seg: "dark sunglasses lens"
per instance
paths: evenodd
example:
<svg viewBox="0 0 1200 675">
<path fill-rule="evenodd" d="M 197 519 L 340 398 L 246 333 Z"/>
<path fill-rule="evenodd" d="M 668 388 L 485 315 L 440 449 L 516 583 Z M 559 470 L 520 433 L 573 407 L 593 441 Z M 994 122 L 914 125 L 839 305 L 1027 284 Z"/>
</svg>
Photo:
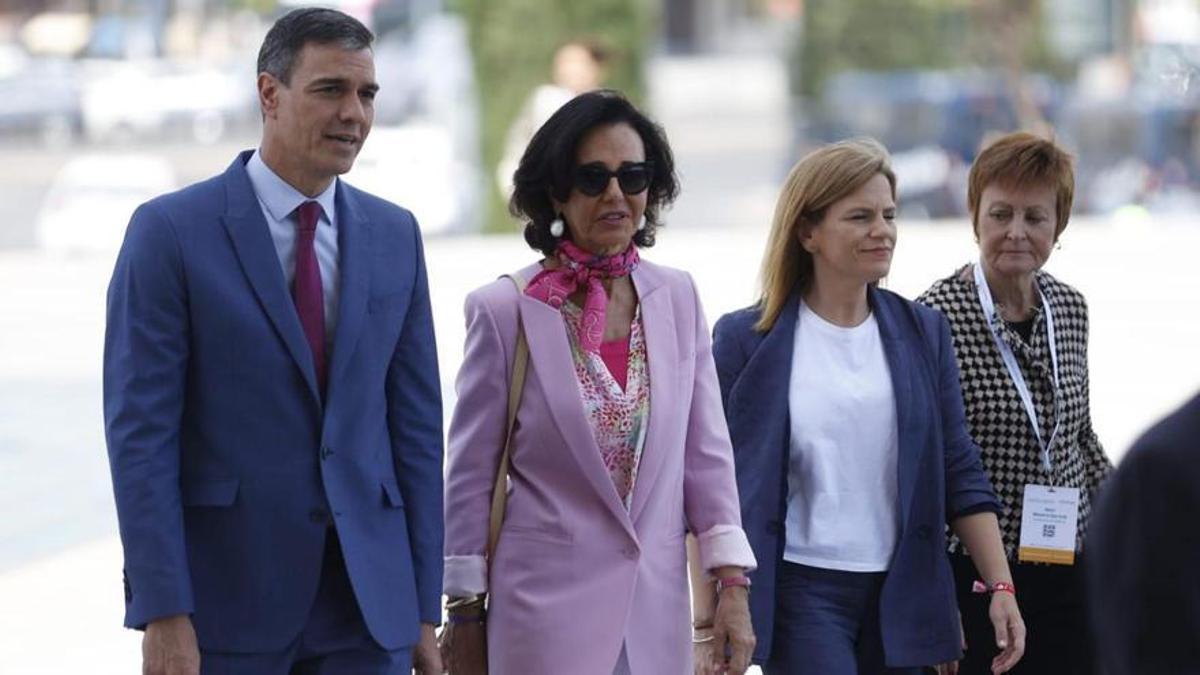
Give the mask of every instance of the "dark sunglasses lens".
<svg viewBox="0 0 1200 675">
<path fill-rule="evenodd" d="M 579 191 L 585 195 L 590 196 L 595 196 L 600 194 L 607 188 L 610 178 L 610 174 L 606 170 L 595 167 L 586 167 L 581 169 L 577 172 L 576 181 L 576 186 Z"/>
<path fill-rule="evenodd" d="M 647 188 L 650 181 L 650 171 L 645 167 L 626 167 L 618 171 L 617 175 L 619 185 L 623 193 L 630 195 L 639 193 L 643 191 Z"/>
</svg>

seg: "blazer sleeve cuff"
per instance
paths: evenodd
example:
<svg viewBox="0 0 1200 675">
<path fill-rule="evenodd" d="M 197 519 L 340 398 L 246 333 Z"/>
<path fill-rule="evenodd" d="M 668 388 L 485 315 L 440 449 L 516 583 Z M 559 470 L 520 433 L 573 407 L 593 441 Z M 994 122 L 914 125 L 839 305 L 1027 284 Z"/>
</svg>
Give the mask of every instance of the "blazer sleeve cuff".
<svg viewBox="0 0 1200 675">
<path fill-rule="evenodd" d="M 466 555 L 464 556 L 446 556 L 444 562 L 444 575 L 443 579 L 444 593 L 451 597 L 460 597 L 485 593 L 487 589 L 487 569 L 486 558 L 481 555 Z"/>
<path fill-rule="evenodd" d="M 978 492 L 966 495 L 960 495 L 954 498 L 948 509 L 948 522 L 952 522 L 958 518 L 983 512 L 991 512 L 1001 515 L 1004 510 L 1001 504 L 989 490 L 988 492 Z"/>
<path fill-rule="evenodd" d="M 702 568 L 707 571 L 720 567 L 729 566 L 744 567 L 748 573 L 756 568 L 756 559 L 743 529 L 737 525 L 720 524 L 713 527 L 697 536 Z"/>
<path fill-rule="evenodd" d="M 134 589 L 128 597 L 124 622 L 125 627 L 143 631 L 147 624 L 157 620 L 179 615 L 190 615 L 194 611 L 193 600 L 190 589 L 182 587 L 166 588 L 151 591 Z"/>
</svg>

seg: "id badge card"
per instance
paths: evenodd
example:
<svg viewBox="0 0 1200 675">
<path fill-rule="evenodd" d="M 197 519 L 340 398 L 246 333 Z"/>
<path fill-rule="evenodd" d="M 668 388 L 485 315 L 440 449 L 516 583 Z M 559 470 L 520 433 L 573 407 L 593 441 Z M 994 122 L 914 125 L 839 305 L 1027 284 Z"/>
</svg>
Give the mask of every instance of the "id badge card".
<svg viewBox="0 0 1200 675">
<path fill-rule="evenodd" d="M 1024 493 L 1018 554 L 1019 561 L 1072 565 L 1074 560 L 1079 508 L 1079 488 L 1057 487 L 1027 484 Z"/>
</svg>

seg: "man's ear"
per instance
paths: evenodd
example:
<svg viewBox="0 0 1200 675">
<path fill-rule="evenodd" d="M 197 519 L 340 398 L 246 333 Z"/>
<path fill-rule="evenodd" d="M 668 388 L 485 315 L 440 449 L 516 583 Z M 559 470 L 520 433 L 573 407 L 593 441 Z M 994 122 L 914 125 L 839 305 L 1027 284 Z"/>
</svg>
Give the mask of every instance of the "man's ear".
<svg viewBox="0 0 1200 675">
<path fill-rule="evenodd" d="M 257 84 L 258 96 L 262 113 L 265 118 L 274 118 L 278 109 L 280 89 L 283 87 L 282 83 L 271 74 L 264 72 L 258 75 Z"/>
</svg>

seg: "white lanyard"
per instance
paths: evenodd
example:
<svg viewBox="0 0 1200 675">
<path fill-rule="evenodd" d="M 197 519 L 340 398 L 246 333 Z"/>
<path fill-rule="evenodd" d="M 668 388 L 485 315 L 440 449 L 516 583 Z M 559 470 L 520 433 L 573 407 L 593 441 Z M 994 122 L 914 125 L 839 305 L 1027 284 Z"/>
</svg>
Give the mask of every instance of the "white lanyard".
<svg viewBox="0 0 1200 675">
<path fill-rule="evenodd" d="M 980 304 L 1004 363 L 1016 388 L 1040 447 L 1043 467 L 1048 474 L 1053 470 L 1049 450 L 1059 430 L 1061 421 L 1058 414 L 1059 373 L 1053 318 L 1051 308 L 1040 288 L 1037 288 L 1046 320 L 1047 337 L 1052 369 L 1054 392 L 1055 424 L 1048 441 L 1043 442 L 1041 430 L 1030 391 L 1010 346 L 1001 336 L 1001 328 L 990 291 L 983 273 L 981 262 L 974 265 L 974 276 Z"/>
</svg>

